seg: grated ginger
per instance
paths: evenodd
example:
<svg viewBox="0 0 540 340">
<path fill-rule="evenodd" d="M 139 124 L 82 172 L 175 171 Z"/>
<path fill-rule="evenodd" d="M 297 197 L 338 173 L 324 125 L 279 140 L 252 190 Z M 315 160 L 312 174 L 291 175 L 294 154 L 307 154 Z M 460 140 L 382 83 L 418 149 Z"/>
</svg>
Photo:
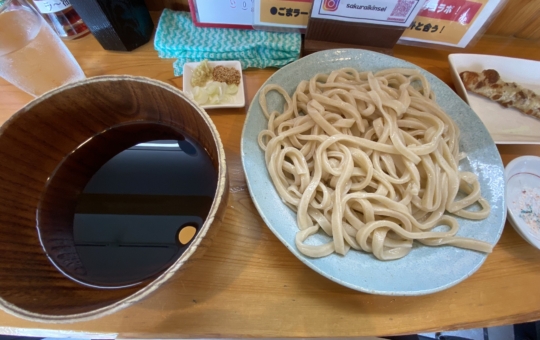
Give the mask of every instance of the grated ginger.
<svg viewBox="0 0 540 340">
<path fill-rule="evenodd" d="M 191 85 L 195 87 L 196 86 L 203 86 L 212 78 L 213 74 L 213 70 L 211 66 L 209 65 L 208 60 L 204 59 L 193 71 L 191 81 Z"/>
</svg>

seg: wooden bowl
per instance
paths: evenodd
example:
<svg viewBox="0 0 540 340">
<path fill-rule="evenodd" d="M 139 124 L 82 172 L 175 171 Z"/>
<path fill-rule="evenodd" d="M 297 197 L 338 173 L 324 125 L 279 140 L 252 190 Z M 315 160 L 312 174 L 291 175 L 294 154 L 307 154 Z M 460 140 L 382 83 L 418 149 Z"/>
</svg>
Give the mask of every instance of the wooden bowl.
<svg viewBox="0 0 540 340">
<path fill-rule="evenodd" d="M 91 319 L 112 313 L 144 298 L 192 260 L 201 256 L 210 243 L 219 226 L 227 202 L 228 184 L 224 150 L 217 131 L 209 116 L 177 89 L 162 82 L 140 77 L 120 76 L 105 76 L 92 78 L 58 88 L 34 100 L 12 116 L 0 129 L 0 292 L 0 307 L 9 313 L 23 318 L 44 322 L 70 322 Z M 113 156 L 131 146 L 170 135 L 171 131 L 195 140 L 207 153 L 217 173 L 217 187 L 208 215 L 195 237 L 180 257 L 159 275 L 135 284 L 113 289 L 97 289 L 77 282 L 67 276 L 76 277 L 81 271 L 73 238 L 74 202 L 92 175 Z M 117 134 L 102 134 L 114 127 L 119 128 Z M 54 257 L 71 258 L 69 262 L 56 261 Z"/>
</svg>

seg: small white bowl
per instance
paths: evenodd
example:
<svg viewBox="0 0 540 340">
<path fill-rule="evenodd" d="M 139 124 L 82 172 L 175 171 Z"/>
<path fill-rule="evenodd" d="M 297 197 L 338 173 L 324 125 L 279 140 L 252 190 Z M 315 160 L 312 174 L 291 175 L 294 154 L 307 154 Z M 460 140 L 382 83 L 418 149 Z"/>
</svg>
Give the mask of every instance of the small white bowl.
<svg viewBox="0 0 540 340">
<path fill-rule="evenodd" d="M 509 221 L 514 228 L 525 240 L 536 248 L 540 249 L 540 196 L 534 200 L 534 192 L 540 194 L 540 157 L 532 156 L 523 156 L 515 159 L 508 164 L 505 169 L 505 179 L 507 184 L 506 197 Z M 536 223 L 532 222 L 528 224 L 523 217 L 537 216 L 539 222 Z M 532 209 L 529 209 L 526 201 L 533 202 Z M 536 204 L 537 209 L 533 208 Z"/>
<path fill-rule="evenodd" d="M 209 61 L 208 63 L 212 68 L 217 66 L 232 67 L 240 72 L 240 83 L 238 86 L 238 91 L 231 101 L 229 102 L 218 104 L 214 104 L 200 105 L 203 109 L 224 108 L 240 108 L 245 106 L 245 100 L 243 76 L 242 72 L 241 63 L 238 61 Z M 191 84 L 191 80 L 193 71 L 201 62 L 191 62 L 189 63 L 185 63 L 183 67 L 183 90 L 189 97 L 193 99 L 193 88 Z"/>
</svg>

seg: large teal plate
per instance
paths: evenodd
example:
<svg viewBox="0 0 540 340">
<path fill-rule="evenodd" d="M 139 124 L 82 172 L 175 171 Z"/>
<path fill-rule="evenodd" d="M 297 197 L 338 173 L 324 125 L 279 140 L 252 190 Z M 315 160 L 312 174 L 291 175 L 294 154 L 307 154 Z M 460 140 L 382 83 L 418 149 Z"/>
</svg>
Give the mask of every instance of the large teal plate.
<svg viewBox="0 0 540 340">
<path fill-rule="evenodd" d="M 388 295 L 422 295 L 444 290 L 464 280 L 480 268 L 488 255 L 482 253 L 449 246 L 433 247 L 418 245 L 403 259 L 385 262 L 376 259 L 370 254 L 352 250 L 345 256 L 334 254 L 324 258 L 316 259 L 306 257 L 297 250 L 294 241 L 297 230 L 296 214 L 282 203 L 269 177 L 264 160 L 264 154 L 257 144 L 258 133 L 268 125 L 258 102 L 259 91 L 251 103 L 246 119 L 241 142 L 242 161 L 250 193 L 257 209 L 268 226 L 290 251 L 309 267 L 327 278 L 352 289 L 368 293 Z M 309 79 L 317 73 L 326 73 L 339 68 L 352 67 L 362 71 L 376 71 L 388 68 L 399 67 L 419 69 L 427 78 L 437 96 L 437 102 L 457 123 L 461 131 L 460 149 L 468 155 L 460 164 L 460 169 L 471 171 L 478 175 L 483 196 L 490 202 L 492 211 L 486 220 L 474 221 L 458 218 L 461 227 L 458 235 L 488 242 L 495 245 L 501 235 L 506 218 L 504 168 L 498 151 L 486 128 L 477 116 L 446 84 L 430 73 L 408 62 L 374 52 L 350 49 L 321 51 L 310 55 L 284 67 L 271 76 L 263 86 L 269 84 L 279 84 L 292 95 L 299 81 Z M 281 108 L 284 102 L 276 93 L 270 93 L 268 99 L 270 108 Z M 322 240 L 325 235 L 318 235 Z"/>
</svg>

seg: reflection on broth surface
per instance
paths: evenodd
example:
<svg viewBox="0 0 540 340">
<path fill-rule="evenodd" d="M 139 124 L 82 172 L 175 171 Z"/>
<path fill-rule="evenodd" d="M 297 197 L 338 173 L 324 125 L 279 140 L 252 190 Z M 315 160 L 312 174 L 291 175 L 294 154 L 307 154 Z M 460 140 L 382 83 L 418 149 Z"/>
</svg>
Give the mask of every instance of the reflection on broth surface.
<svg viewBox="0 0 540 340">
<path fill-rule="evenodd" d="M 64 160 L 50 180 L 40 206 L 38 217 L 42 242 L 51 260 L 67 276 L 79 282 L 95 286 L 116 287 L 135 284 L 159 274 L 168 268 L 187 248 L 202 226 L 211 207 L 217 184 L 217 171 L 205 150 L 194 141 L 168 127 L 160 126 L 162 134 L 147 136 L 146 141 L 123 149 L 119 152 L 98 150 L 100 142 L 93 138 L 76 150 Z M 124 126 L 101 134 L 97 139 L 110 140 L 113 134 L 128 132 Z M 75 172 L 83 163 L 96 162 L 97 171 L 90 173 L 92 166 L 85 165 L 85 174 Z M 84 152 L 80 149 L 96 150 L 95 159 L 81 157 Z M 52 205 L 60 202 L 65 203 L 63 211 L 53 210 Z M 127 130 L 145 130 L 145 127 L 127 127 Z M 63 223 L 57 223 L 59 214 Z"/>
</svg>

